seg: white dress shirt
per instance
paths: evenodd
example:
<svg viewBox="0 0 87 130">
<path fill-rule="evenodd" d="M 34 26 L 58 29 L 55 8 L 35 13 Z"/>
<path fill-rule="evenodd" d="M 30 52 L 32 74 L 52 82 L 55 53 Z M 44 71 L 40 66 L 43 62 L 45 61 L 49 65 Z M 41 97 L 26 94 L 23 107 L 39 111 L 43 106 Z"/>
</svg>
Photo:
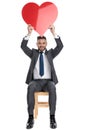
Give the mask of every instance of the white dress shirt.
<svg viewBox="0 0 87 130">
<path fill-rule="evenodd" d="M 47 57 L 45 53 L 45 51 L 41 54 L 43 55 L 44 65 L 44 75 L 42 77 L 39 73 L 39 63 L 40 53 L 39 55 L 34 69 L 33 74 L 33 78 L 36 79 L 51 79 L 51 67 L 48 61 Z"/>
</svg>

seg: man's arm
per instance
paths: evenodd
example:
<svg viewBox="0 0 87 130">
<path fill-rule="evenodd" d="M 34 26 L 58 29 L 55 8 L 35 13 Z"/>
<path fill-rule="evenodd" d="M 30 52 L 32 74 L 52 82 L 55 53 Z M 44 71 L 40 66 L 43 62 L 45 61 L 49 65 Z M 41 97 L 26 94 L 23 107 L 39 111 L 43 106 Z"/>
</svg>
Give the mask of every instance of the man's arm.
<svg viewBox="0 0 87 130">
<path fill-rule="evenodd" d="M 29 56 L 31 59 L 32 57 L 32 50 L 27 46 L 28 42 L 29 41 L 24 39 L 27 37 L 23 38 L 21 45 L 21 47 L 25 54 Z"/>
<path fill-rule="evenodd" d="M 29 38 L 30 34 L 31 35 L 33 28 L 31 25 L 28 25 L 28 32 L 27 36 L 24 37 L 21 44 L 21 47 L 25 54 L 29 56 L 31 59 L 32 57 L 32 50 L 27 46 Z"/>
<path fill-rule="evenodd" d="M 54 58 L 59 54 L 63 47 L 63 46 L 62 42 L 60 38 L 55 32 L 55 28 L 52 24 L 49 28 L 55 39 L 57 46 L 53 49 L 51 49 L 52 54 L 53 58 Z"/>
<path fill-rule="evenodd" d="M 57 46 L 53 49 L 51 49 L 53 58 L 54 58 L 59 54 L 63 47 L 62 40 L 61 42 L 60 36 L 59 38 L 55 38 L 55 39 Z"/>
</svg>

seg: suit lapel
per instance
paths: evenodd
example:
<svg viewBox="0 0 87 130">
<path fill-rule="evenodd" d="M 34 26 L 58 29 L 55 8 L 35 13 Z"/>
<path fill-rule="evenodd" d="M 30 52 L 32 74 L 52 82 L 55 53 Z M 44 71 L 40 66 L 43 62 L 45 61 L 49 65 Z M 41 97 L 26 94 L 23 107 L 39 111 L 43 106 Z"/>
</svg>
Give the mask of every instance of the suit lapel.
<svg viewBox="0 0 87 130">
<path fill-rule="evenodd" d="M 51 66 L 52 64 L 51 58 L 52 60 L 52 58 L 49 52 L 50 51 L 46 51 L 48 50 L 46 49 L 45 53 L 50 64 Z"/>
<path fill-rule="evenodd" d="M 34 61 L 34 66 L 36 64 L 39 54 L 39 53 L 38 49 L 35 53 L 34 58 L 35 56 Z"/>
<path fill-rule="evenodd" d="M 47 55 L 47 51 L 48 52 L 46 48 L 45 54 Z"/>
</svg>

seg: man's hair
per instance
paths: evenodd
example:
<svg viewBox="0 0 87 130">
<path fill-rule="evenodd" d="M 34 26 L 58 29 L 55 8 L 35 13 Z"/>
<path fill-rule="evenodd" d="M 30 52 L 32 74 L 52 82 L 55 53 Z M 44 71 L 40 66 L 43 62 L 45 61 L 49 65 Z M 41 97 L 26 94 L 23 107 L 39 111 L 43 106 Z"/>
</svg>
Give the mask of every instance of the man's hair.
<svg viewBox="0 0 87 130">
<path fill-rule="evenodd" d="M 39 36 L 38 35 L 37 40 L 41 39 L 45 39 L 46 41 L 46 37 L 44 36 Z"/>
</svg>

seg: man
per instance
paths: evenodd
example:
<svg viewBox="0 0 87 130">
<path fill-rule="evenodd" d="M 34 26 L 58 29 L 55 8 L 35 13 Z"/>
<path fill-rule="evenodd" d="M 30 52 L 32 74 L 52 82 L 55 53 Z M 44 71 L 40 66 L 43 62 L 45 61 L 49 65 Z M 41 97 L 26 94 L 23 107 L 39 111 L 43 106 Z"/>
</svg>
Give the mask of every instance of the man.
<svg viewBox="0 0 87 130">
<path fill-rule="evenodd" d="M 29 39 L 33 30 L 33 27 L 30 25 L 28 25 L 28 32 L 27 36 L 24 37 L 22 43 L 21 42 L 21 47 L 25 53 L 25 54 L 29 56 L 31 60 L 31 62 L 29 70 L 26 81 L 27 85 L 28 83 L 27 97 L 28 111 L 29 117 L 26 128 L 29 129 L 33 127 L 34 123 L 34 118 L 33 114 L 34 106 L 34 93 L 38 91 L 45 91 L 49 92 L 49 100 L 50 118 L 50 128 L 56 128 L 57 126 L 56 120 L 55 119 L 56 101 L 56 89 L 55 85 L 59 82 L 58 81 L 54 67 L 53 63 L 53 59 L 57 56 L 62 49 L 63 47 L 63 45 L 59 36 L 57 36 L 55 32 L 55 28 L 52 24 L 49 28 L 55 39 L 56 44 L 57 44 L 55 48 L 53 49 L 48 50 L 46 49 L 47 43 L 46 37 L 44 36 L 38 36 L 37 39 L 37 45 L 38 49 L 31 49 L 27 46 L 28 42 Z"/>
</svg>

